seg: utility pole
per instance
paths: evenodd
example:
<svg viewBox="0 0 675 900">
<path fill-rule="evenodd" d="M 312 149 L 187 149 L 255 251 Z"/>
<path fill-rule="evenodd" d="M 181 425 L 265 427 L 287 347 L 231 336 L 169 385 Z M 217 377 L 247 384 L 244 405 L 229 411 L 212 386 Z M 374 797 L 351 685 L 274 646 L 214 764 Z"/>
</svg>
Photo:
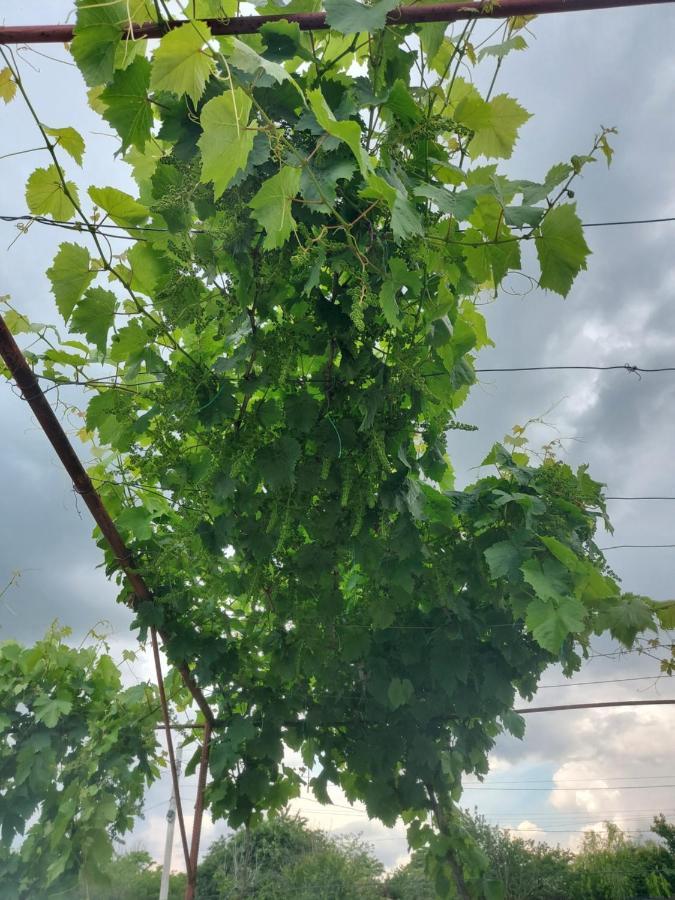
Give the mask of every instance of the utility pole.
<svg viewBox="0 0 675 900">
<path fill-rule="evenodd" d="M 169 885 L 174 836 L 174 830 L 176 815 L 176 798 L 173 786 L 172 790 L 167 813 L 167 826 L 164 855 L 159 900 L 168 900 L 169 894 Z M 182 747 L 179 746 L 176 757 L 176 764 L 177 776 L 180 776 L 182 759 Z"/>
</svg>

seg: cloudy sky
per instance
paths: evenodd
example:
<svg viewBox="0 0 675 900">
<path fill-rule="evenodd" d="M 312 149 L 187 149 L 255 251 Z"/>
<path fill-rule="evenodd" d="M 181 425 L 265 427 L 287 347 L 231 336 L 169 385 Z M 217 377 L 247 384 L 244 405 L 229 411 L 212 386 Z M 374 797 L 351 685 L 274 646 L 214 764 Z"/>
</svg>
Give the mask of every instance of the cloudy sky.
<svg viewBox="0 0 675 900">
<path fill-rule="evenodd" d="M 671 37 L 675 30 L 675 5 L 546 16 L 533 23 L 530 50 L 507 57 L 497 86 L 515 96 L 532 114 L 508 167 L 513 176 L 542 177 L 552 163 L 586 152 L 601 124 L 619 128 L 613 166 L 592 165 L 575 189 L 579 210 L 585 223 L 674 216 L 675 68 Z M 675 708 L 668 706 L 530 715 L 524 740 L 499 740 L 486 783 L 466 788 L 465 801 L 493 821 L 519 829 L 522 835 L 574 847 L 584 829 L 609 818 L 640 837 L 655 811 L 675 814 L 675 780 L 672 776 Z M 482 367 L 633 364 L 644 367 L 675 366 L 675 223 L 589 229 L 586 236 L 594 255 L 565 302 L 513 277 L 504 293 L 484 310 L 496 347 L 480 355 Z M 570 464 L 590 463 L 592 475 L 607 483 L 608 496 L 675 495 L 675 372 L 636 377 L 621 371 L 484 375 L 460 417 L 480 427 L 476 433 L 452 432 L 450 444 L 460 478 L 466 483 L 494 440 L 500 439 L 515 425 L 543 415 L 548 425 L 530 428 L 534 447 L 557 437 Z M 0 589 L 15 576 L 15 582 L 0 600 L 0 636 L 33 643 L 55 618 L 72 628 L 78 641 L 97 621 L 106 620 L 114 655 L 130 644 L 128 612 L 116 605 L 91 536 L 92 524 L 24 403 L 9 386 L 0 384 L 0 472 Z M 20 53 L 23 77 L 43 121 L 54 128 L 73 124 L 85 137 L 88 147 L 83 170 L 68 170 L 84 191 L 89 184 L 129 186 L 124 164 L 111 162 L 116 145 L 103 122 L 87 108 L 84 86 L 62 47 L 44 46 Z M 656 679 L 658 660 L 636 653 L 619 655 L 609 641 L 597 640 L 595 654 L 565 686 L 557 668 L 547 672 L 534 705 L 610 700 L 675 697 L 675 685 Z M 63 234 L 36 224 L 15 242 L 16 226 L 0 222 L 0 293 L 36 321 L 58 322 L 45 273 Z M 312 822 L 335 833 L 361 831 L 388 867 L 405 857 L 404 829 L 385 830 L 334 793 L 335 806 L 326 810 L 309 798 L 293 804 Z M 675 502 L 610 501 L 615 533 L 600 545 L 675 543 Z M 621 549 L 607 552 L 626 589 L 664 600 L 675 596 L 675 550 Z M 25 213 L 24 184 L 32 169 L 46 163 L 41 152 L 0 158 L 3 187 L 0 214 Z M 146 819 L 139 822 L 132 840 L 161 855 L 169 790 L 163 782 L 149 792 Z M 39 146 L 34 129 L 18 99 L 2 111 L 2 155 Z M 25 0 L 4 10 L 4 24 L 65 21 L 72 4 L 64 0 Z M 77 396 L 61 393 L 62 412 L 71 430 L 78 427 L 77 414 L 66 408 Z M 130 682 L 151 674 L 144 661 L 125 672 Z M 223 827 L 206 822 L 203 848 Z M 186 807 L 194 799 L 194 785 L 186 784 Z"/>
</svg>

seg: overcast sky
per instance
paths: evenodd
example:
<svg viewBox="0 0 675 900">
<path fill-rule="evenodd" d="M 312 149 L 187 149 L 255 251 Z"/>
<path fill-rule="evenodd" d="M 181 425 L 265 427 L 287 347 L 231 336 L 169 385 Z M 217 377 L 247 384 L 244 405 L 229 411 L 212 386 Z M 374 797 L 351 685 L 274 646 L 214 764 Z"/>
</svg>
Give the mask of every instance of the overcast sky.
<svg viewBox="0 0 675 900">
<path fill-rule="evenodd" d="M 532 24 L 531 49 L 507 57 L 497 85 L 533 112 L 508 167 L 510 174 L 536 180 L 553 163 L 587 151 L 601 124 L 619 128 L 611 170 L 598 161 L 575 186 L 579 211 L 584 222 L 674 216 L 675 78 L 675 5 L 545 16 Z M 653 812 L 675 813 L 675 780 L 672 776 L 675 707 L 647 707 L 530 715 L 525 740 L 500 739 L 492 759 L 493 771 L 484 785 L 466 790 L 465 800 L 494 821 L 521 829 L 522 835 L 574 847 L 583 828 L 609 818 L 635 833 L 648 828 Z M 644 367 L 675 366 L 675 223 L 588 229 L 587 240 L 594 254 L 566 300 L 528 287 L 524 278 L 511 278 L 508 292 L 484 309 L 496 348 L 482 352 L 478 366 L 635 364 Z M 133 644 L 127 611 L 115 604 L 115 589 L 105 579 L 90 520 L 25 404 L 7 384 L 0 384 L 0 472 L 0 591 L 16 572 L 21 575 L 0 601 L 0 638 L 34 642 L 55 618 L 72 628 L 78 641 L 98 620 L 107 620 L 115 655 Z M 476 433 L 451 432 L 450 447 L 461 482 L 467 482 L 492 443 L 517 425 L 544 414 L 551 427 L 535 426 L 530 432 L 535 446 L 558 436 L 570 464 L 590 463 L 592 475 L 608 484 L 608 496 L 675 495 L 675 373 L 645 375 L 642 379 L 622 371 L 485 375 L 459 415 L 480 428 Z M 34 48 L 63 62 L 22 51 L 22 72 L 31 97 L 46 125 L 78 127 L 88 144 L 83 170 L 69 163 L 68 174 L 85 190 L 91 184 L 129 186 L 124 164 L 111 161 L 116 144 L 106 124 L 88 109 L 83 83 L 60 46 Z M 569 685 L 562 686 L 558 668 L 548 671 L 534 705 L 675 696 L 675 685 L 644 678 L 658 673 L 658 661 L 641 654 L 591 658 Z M 64 234 L 36 224 L 7 250 L 16 233 L 15 225 L 0 223 L 0 293 L 36 321 L 59 322 L 45 273 Z M 387 867 L 406 856 L 404 829 L 389 831 L 355 810 L 335 791 L 336 808 L 324 809 L 310 799 L 293 804 L 314 823 L 334 832 L 362 831 Z M 675 543 L 675 503 L 614 501 L 609 504 L 616 531 L 600 545 Z M 607 552 L 626 589 L 664 600 L 674 596 L 675 550 L 624 549 Z M 0 214 L 23 214 L 25 181 L 35 166 L 48 164 L 40 152 L 0 159 L 3 187 Z M 38 146 L 39 139 L 19 99 L 2 110 L 1 155 Z M 150 790 L 146 815 L 132 838 L 160 857 L 169 787 L 164 782 Z M 63 0 L 28 0 L 6 6 L 4 24 L 64 21 L 72 4 Z M 151 674 L 143 661 L 125 674 L 130 681 Z M 206 823 L 203 849 L 223 827 Z M 78 415 L 62 408 L 71 431 L 78 427 Z M 617 650 L 606 640 L 596 641 L 598 654 Z M 195 788 L 187 784 L 188 808 Z"/>
</svg>

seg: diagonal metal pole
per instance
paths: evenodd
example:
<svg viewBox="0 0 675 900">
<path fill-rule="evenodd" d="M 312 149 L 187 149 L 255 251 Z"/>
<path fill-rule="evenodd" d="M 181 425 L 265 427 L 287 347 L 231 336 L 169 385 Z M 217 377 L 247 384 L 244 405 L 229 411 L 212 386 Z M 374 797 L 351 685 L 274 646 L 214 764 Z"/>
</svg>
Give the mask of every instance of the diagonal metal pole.
<svg viewBox="0 0 675 900">
<path fill-rule="evenodd" d="M 436 22 L 451 22 L 476 18 L 503 19 L 515 16 L 527 16 L 566 12 L 603 10 L 615 8 L 670 3 L 675 0 L 502 0 L 493 3 L 473 2 L 423 4 L 397 7 L 387 15 L 386 25 L 397 26 Z M 250 16 L 239 16 L 226 19 L 206 19 L 213 35 L 256 33 L 266 23 L 284 20 L 297 23 L 301 30 L 313 31 L 330 29 L 325 12 L 285 13 Z M 0 27 L 0 44 L 64 43 L 73 39 L 75 26 L 46 24 L 35 26 L 20 25 Z M 167 30 L 185 24 L 184 20 L 170 20 L 161 23 L 151 22 L 124 27 L 124 37 L 130 39 L 161 37 Z"/>
<path fill-rule="evenodd" d="M 142 576 L 135 569 L 131 555 L 114 523 L 56 416 L 21 350 L 15 341 L 2 316 L 0 316 L 0 354 L 36 418 L 73 482 L 74 488 L 81 497 L 101 530 L 133 589 L 134 593 L 128 602 L 132 609 L 136 607 L 138 600 L 153 601 L 153 595 Z M 192 877 L 189 852 L 178 791 L 178 780 L 168 707 L 164 686 L 156 631 L 154 626 L 151 630 L 152 646 L 171 768 L 188 878 Z M 214 718 L 210 706 L 184 661 L 178 668 L 185 684 L 205 717 L 209 731 Z"/>
</svg>

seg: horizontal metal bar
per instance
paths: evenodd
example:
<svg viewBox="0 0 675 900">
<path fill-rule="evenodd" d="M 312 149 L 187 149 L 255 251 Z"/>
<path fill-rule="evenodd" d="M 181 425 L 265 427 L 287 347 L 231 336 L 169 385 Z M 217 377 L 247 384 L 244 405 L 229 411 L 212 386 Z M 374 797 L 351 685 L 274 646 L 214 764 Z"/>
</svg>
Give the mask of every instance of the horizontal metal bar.
<svg viewBox="0 0 675 900">
<path fill-rule="evenodd" d="M 399 7 L 387 14 L 387 25 L 402 26 L 435 22 L 452 22 L 477 17 L 495 19 L 565 12 L 606 10 L 614 8 L 671 3 L 675 0 L 501 0 L 497 3 L 475 2 L 461 4 L 441 3 Z M 206 19 L 213 35 L 226 35 L 249 34 L 257 32 L 263 24 L 283 20 L 297 23 L 302 31 L 326 30 L 330 27 L 323 12 L 312 12 L 232 17 L 228 20 Z M 67 43 L 73 39 L 74 25 L 17 25 L 0 27 L 0 44 L 22 44 Z M 159 38 L 169 29 L 185 24 L 184 20 L 173 20 L 161 23 L 147 23 L 131 26 L 123 31 L 126 38 Z"/>
</svg>

